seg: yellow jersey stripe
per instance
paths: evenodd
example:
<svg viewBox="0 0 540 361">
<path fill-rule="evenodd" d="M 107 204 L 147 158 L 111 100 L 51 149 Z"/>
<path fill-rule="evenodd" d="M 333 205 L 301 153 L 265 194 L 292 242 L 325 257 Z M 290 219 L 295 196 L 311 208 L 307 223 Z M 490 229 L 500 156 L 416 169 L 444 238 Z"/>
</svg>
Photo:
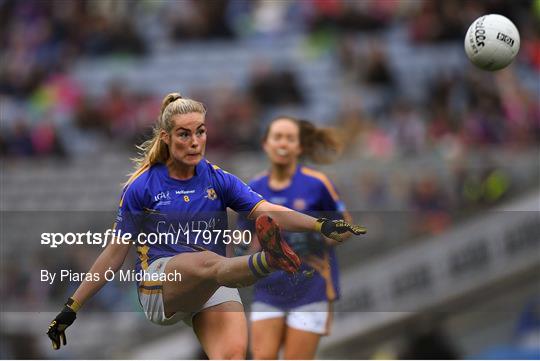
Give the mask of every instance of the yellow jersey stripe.
<svg viewBox="0 0 540 361">
<path fill-rule="evenodd" d="M 158 294 L 162 293 L 162 289 L 154 289 L 150 290 L 142 288 L 139 288 L 139 292 L 148 295 Z"/>
<path fill-rule="evenodd" d="M 212 166 L 214 170 L 221 170 L 223 172 L 228 174 L 230 172 L 228 172 L 223 169 L 222 169 L 218 166 L 212 163 L 207 160 L 207 163 L 211 165 Z"/>
<path fill-rule="evenodd" d="M 146 287 L 153 286 L 162 286 L 162 281 L 143 281 L 142 283 L 141 281 L 141 286 L 148 286 Z"/>
<path fill-rule="evenodd" d="M 329 257 L 328 253 L 325 253 L 324 259 L 324 263 L 325 265 L 322 273 L 321 274 L 325 280 L 326 286 L 326 292 L 327 298 L 330 302 L 336 299 L 336 295 L 335 291 L 332 277 L 331 273 L 331 269 Z"/>
<path fill-rule="evenodd" d="M 148 264 L 148 257 L 147 252 L 148 254 L 149 247 L 145 245 L 146 246 L 138 246 L 137 249 L 138 254 L 141 262 L 141 266 L 143 270 L 147 270 L 149 265 Z"/>
<path fill-rule="evenodd" d="M 329 335 L 331 331 L 331 327 L 333 320 L 333 303 L 334 302 L 330 301 L 328 303 L 328 316 L 325 328 L 325 335 Z"/>
<path fill-rule="evenodd" d="M 125 195 L 128 187 L 139 177 L 145 172 L 149 170 L 150 168 L 150 166 L 147 166 L 143 167 L 134 173 L 134 177 L 129 183 L 124 186 L 124 191 L 121 198 L 119 203 L 119 207 L 122 207 Z"/>
<path fill-rule="evenodd" d="M 333 185 L 325 174 L 321 172 L 305 167 L 301 167 L 301 172 L 306 175 L 310 176 L 319 180 L 323 183 L 332 197 L 335 202 L 339 201 L 339 196 Z"/>
<path fill-rule="evenodd" d="M 247 217 L 247 219 L 251 219 L 251 217 L 253 213 L 262 203 L 266 201 L 266 200 L 263 199 L 261 200 L 257 203 L 255 205 L 250 212 Z"/>
<path fill-rule="evenodd" d="M 325 281 L 327 299 L 330 301 L 335 300 L 336 294 L 331 273 L 331 268 L 330 263 L 329 256 L 326 251 L 323 258 L 322 257 L 322 262 L 313 263 L 309 262 L 307 263 L 314 269 L 322 276 Z"/>
</svg>

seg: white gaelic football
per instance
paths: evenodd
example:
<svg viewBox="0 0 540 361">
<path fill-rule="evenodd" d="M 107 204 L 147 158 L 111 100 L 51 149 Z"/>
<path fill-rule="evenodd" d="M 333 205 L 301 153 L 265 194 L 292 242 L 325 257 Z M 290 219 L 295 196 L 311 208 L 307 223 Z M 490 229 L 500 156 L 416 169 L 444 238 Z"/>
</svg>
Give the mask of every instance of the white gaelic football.
<svg viewBox="0 0 540 361">
<path fill-rule="evenodd" d="M 466 53 L 471 62 L 482 69 L 492 71 L 501 69 L 510 64 L 519 51 L 520 45 L 520 35 L 515 25 L 507 18 L 501 15 L 493 14 L 489 14 L 476 19 L 469 28 L 466 34 L 464 44 Z"/>
</svg>

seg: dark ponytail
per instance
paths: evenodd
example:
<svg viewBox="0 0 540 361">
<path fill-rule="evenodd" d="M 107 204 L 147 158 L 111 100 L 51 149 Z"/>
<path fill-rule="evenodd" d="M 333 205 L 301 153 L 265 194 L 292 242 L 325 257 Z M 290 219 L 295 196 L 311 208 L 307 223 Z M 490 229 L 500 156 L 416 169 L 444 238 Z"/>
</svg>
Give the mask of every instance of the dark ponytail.
<svg viewBox="0 0 540 361">
<path fill-rule="evenodd" d="M 334 128 L 319 128 L 309 121 L 305 120 L 297 120 L 297 123 L 300 129 L 300 141 L 303 152 L 302 151 L 302 156 L 310 159 L 314 162 L 319 164 L 330 163 L 334 161 L 341 153 L 343 147 Z"/>
</svg>

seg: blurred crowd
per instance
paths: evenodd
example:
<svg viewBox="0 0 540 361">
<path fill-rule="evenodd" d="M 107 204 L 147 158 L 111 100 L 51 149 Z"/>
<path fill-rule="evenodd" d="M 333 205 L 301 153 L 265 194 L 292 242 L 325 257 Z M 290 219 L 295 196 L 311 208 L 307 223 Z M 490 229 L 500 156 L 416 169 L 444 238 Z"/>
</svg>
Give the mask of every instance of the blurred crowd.
<svg viewBox="0 0 540 361">
<path fill-rule="evenodd" d="M 146 31 L 148 19 L 163 19 L 156 30 L 171 44 L 218 39 L 238 43 L 255 39 L 302 34 L 334 53 L 340 64 L 344 78 L 360 86 L 388 90 L 379 109 L 349 109 L 344 105 L 341 113 L 329 120 L 340 127 L 344 123 L 371 133 L 370 141 L 378 157 L 392 153 L 407 154 L 424 151 L 427 144 L 451 134 L 458 135 L 468 144 L 498 144 L 513 140 L 533 141 L 538 139 L 538 96 L 524 90 L 517 79 L 511 79 L 512 86 L 496 87 L 478 74 L 443 74 L 430 85 L 429 98 L 417 105 L 398 95 L 396 80 L 383 46 L 375 38 L 371 46 L 360 46 L 350 39 L 352 34 L 379 34 L 396 26 L 404 26 L 411 44 L 431 44 L 461 41 L 468 25 L 476 16 L 485 13 L 501 13 L 519 22 L 522 39 L 521 51 L 517 62 L 535 72 L 540 71 L 540 7 L 537 2 L 524 1 L 514 2 L 491 0 L 476 2 L 454 0 L 438 4 L 431 1 L 349 1 L 335 0 L 289 1 L 147 1 L 19 1 L 8 0 L 0 2 L 0 18 L 6 30 L 0 34 L 4 60 L 0 69 L 0 94 L 4 106 L 0 152 L 9 156 L 69 155 L 69 128 L 91 133 L 98 130 L 104 137 L 121 138 L 129 145 L 146 133 L 157 113 L 161 94 L 151 94 L 142 89 L 135 91 L 112 79 L 109 91 L 96 97 L 87 93 L 84 84 L 78 84 L 69 73 L 78 60 L 99 57 L 144 57 L 160 51 L 154 44 L 152 31 Z M 224 96 L 221 89 L 188 90 L 212 106 L 213 145 L 228 151 L 257 150 L 262 114 L 269 108 L 292 104 L 305 104 L 310 101 L 293 69 L 266 64 L 255 64 L 244 87 L 229 90 L 234 96 Z M 231 122 L 242 125 L 234 128 L 237 134 L 223 135 Z"/>
</svg>

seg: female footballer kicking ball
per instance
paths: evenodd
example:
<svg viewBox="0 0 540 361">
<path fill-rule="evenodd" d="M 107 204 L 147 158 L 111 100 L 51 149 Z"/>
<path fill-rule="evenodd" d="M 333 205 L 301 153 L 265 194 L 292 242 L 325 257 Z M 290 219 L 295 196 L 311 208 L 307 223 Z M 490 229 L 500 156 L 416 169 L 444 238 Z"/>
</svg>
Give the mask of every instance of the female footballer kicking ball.
<svg viewBox="0 0 540 361">
<path fill-rule="evenodd" d="M 338 268 L 333 247 L 335 241 L 323 238 L 321 234 L 296 233 L 285 234 L 284 238 L 304 261 L 301 266 L 299 272 L 293 274 L 279 271 L 272 274 L 256 283 L 251 315 L 251 351 L 254 359 L 277 359 L 279 351 L 283 349 L 284 359 L 310 359 L 314 357 L 321 336 L 328 333 L 331 319 L 331 304 L 338 296 Z M 308 158 L 317 163 L 323 163 L 331 151 L 338 150 L 339 144 L 331 130 L 319 129 L 309 122 L 288 117 L 279 117 L 272 121 L 264 134 L 263 147 L 271 163 L 270 171 L 256 178 L 250 183 L 250 187 L 269 201 L 302 212 L 319 217 L 323 211 L 330 218 L 351 220 L 332 183 L 324 174 L 299 164 L 299 158 Z"/>
<path fill-rule="evenodd" d="M 138 159 L 136 171 L 131 175 L 122 193 L 115 228 L 123 233 L 130 233 L 137 248 L 136 271 L 148 274 L 182 274 L 182 281 L 143 281 L 137 283 L 139 299 L 146 316 L 152 322 L 162 325 L 170 324 L 183 320 L 192 326 L 206 354 L 213 359 L 239 359 L 245 357 L 247 345 L 247 326 L 242 304 L 236 288 L 249 285 L 277 270 L 296 272 L 300 264 L 298 257 L 281 238 L 279 224 L 285 229 L 295 231 L 315 231 L 337 240 L 350 233 L 363 234 L 366 229 L 343 222 L 314 218 L 265 201 L 235 176 L 224 171 L 204 159 L 206 141 L 205 108 L 202 103 L 181 97 L 179 93 L 171 93 L 164 98 L 153 138 L 141 145 L 142 157 Z M 65 329 L 74 322 L 77 312 L 88 299 L 103 287 L 106 281 L 104 276 L 107 269 L 120 270 L 131 244 L 117 242 L 109 244 L 95 261 L 89 272 L 100 275 L 98 282 L 84 280 L 50 325 L 47 333 L 55 350 L 66 344 Z M 239 212 L 247 212 L 250 219 L 256 219 L 256 231 L 263 250 L 250 256 L 226 258 L 224 236 L 215 236 L 210 243 L 193 238 L 191 231 L 201 230 L 222 231 L 227 229 L 226 207 Z M 145 243 L 139 240 L 139 234 L 168 233 L 184 236 L 181 241 Z M 210 232 L 214 235 L 224 232 Z"/>
</svg>

